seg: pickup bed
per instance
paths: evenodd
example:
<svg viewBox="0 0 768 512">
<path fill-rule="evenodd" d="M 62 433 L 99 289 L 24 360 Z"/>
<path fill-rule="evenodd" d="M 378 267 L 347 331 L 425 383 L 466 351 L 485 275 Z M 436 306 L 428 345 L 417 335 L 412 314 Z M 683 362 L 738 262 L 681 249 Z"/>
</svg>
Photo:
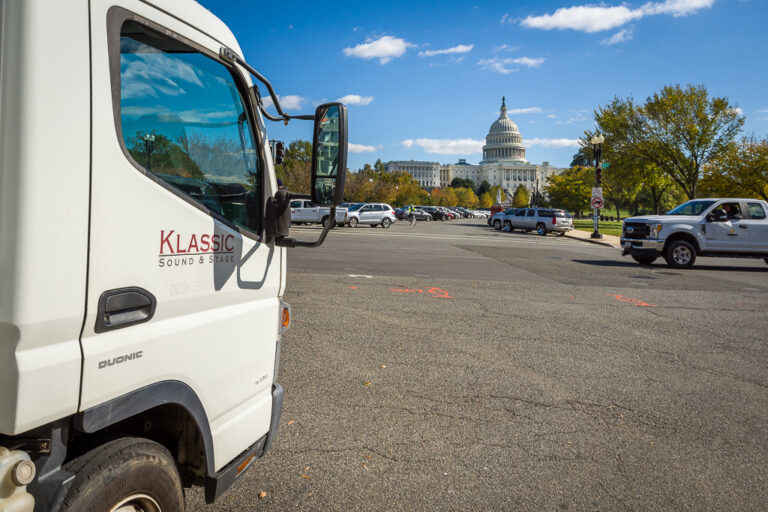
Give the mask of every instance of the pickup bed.
<svg viewBox="0 0 768 512">
<path fill-rule="evenodd" d="M 302 199 L 295 199 L 290 202 L 291 216 L 291 223 L 295 224 L 308 223 L 319 223 L 325 226 L 330 214 L 330 208 L 326 207 L 319 207 L 313 204 L 310 200 Z M 337 208 L 335 216 L 335 225 L 344 225 L 347 221 L 347 208 Z"/>
</svg>

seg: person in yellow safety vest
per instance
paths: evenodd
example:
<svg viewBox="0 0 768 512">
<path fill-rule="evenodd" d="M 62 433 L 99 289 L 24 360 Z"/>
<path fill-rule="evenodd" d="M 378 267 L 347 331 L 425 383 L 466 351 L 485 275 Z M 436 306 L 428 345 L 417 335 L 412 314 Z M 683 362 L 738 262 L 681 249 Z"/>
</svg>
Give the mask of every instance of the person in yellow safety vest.
<svg viewBox="0 0 768 512">
<path fill-rule="evenodd" d="M 408 219 L 411 224 L 415 224 L 415 211 L 414 207 L 411 203 L 408 207 L 408 213 L 409 211 Z"/>
</svg>

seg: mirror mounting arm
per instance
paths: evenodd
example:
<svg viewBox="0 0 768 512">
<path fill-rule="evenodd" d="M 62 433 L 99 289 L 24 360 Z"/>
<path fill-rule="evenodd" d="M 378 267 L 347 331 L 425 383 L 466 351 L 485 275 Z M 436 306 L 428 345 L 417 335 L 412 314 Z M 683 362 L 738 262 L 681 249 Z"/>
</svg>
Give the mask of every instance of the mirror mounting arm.
<svg viewBox="0 0 768 512">
<path fill-rule="evenodd" d="M 313 242 L 299 241 L 293 238 L 286 237 L 280 238 L 274 238 L 275 246 L 292 248 L 297 247 L 302 247 L 313 248 L 322 245 L 334 222 L 327 222 L 318 240 Z M 336 206 L 331 206 L 329 216 L 330 219 L 335 219 L 336 210 Z"/>
<path fill-rule="evenodd" d="M 282 121 L 287 125 L 291 119 L 308 120 L 314 120 L 315 115 L 298 115 L 294 116 L 283 113 L 279 100 L 270 82 L 254 68 L 251 66 L 234 51 L 222 45 L 220 49 L 220 56 L 225 60 L 238 64 L 244 68 L 259 81 L 265 85 L 267 89 L 279 116 L 273 116 L 267 112 L 262 103 L 260 95 L 256 86 L 252 87 L 258 101 L 259 111 L 268 119 L 272 121 Z"/>
</svg>

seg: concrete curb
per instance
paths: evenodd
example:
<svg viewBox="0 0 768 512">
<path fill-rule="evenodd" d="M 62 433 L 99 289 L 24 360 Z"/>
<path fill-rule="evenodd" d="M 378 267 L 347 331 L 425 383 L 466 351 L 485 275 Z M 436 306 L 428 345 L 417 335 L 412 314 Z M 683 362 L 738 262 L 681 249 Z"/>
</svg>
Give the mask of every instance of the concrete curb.
<svg viewBox="0 0 768 512">
<path fill-rule="evenodd" d="M 575 236 L 571 234 L 573 232 L 566 232 L 565 236 L 571 239 L 577 240 L 589 243 L 620 249 L 621 248 L 619 244 L 615 244 L 601 239 L 592 239 L 587 237 L 585 238 L 579 236 Z"/>
</svg>

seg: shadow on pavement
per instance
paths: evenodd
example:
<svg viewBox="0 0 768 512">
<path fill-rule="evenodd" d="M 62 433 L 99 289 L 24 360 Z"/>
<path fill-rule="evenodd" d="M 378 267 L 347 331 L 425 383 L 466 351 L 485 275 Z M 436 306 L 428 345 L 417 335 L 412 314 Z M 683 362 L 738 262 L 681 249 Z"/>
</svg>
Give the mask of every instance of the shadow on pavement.
<svg viewBox="0 0 768 512">
<path fill-rule="evenodd" d="M 604 267 L 621 267 L 662 268 L 674 270 L 662 263 L 662 264 L 643 265 L 635 262 L 610 260 L 582 260 L 574 259 L 573 262 L 588 265 Z M 679 272 L 685 272 L 689 270 L 701 270 L 737 272 L 764 272 L 768 271 L 768 266 L 764 267 L 735 267 L 725 266 L 703 265 L 696 264 L 690 269 L 679 269 Z"/>
</svg>

